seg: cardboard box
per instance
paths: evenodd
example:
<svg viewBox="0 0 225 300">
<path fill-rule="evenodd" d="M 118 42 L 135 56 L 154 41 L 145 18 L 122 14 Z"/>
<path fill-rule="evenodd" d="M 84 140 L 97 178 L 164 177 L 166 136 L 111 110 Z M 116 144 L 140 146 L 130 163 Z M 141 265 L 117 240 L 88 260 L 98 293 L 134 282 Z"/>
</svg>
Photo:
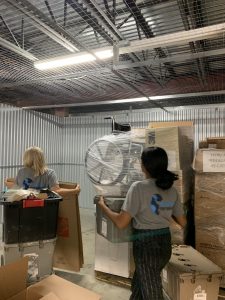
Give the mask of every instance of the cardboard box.
<svg viewBox="0 0 225 300">
<path fill-rule="evenodd" d="M 200 149 L 205 148 L 223 149 L 225 149 L 225 137 L 210 137 L 205 140 L 199 141 L 199 147 Z"/>
<path fill-rule="evenodd" d="M 28 262 L 28 258 L 24 258 L 14 263 L 9 264 L 0 268 L 0 300 L 37 300 L 41 299 L 48 300 L 100 300 L 100 295 L 74 284 L 57 276 L 52 275 L 41 281 L 27 288 L 26 281 Z"/>
<path fill-rule="evenodd" d="M 196 249 L 210 259 L 220 267 L 225 270 L 225 220 L 224 216 L 225 198 L 225 194 L 218 194 L 209 190 L 205 191 L 196 191 L 195 198 L 195 227 L 196 245 Z"/>
<path fill-rule="evenodd" d="M 208 149 L 209 148 L 224 149 L 225 149 L 225 137 L 209 137 L 211 138 L 207 138 Z"/>
<path fill-rule="evenodd" d="M 157 128 L 174 127 L 193 127 L 194 124 L 193 121 L 169 121 L 167 122 L 150 122 L 148 126 L 148 128 Z"/>
<path fill-rule="evenodd" d="M 195 178 L 195 191 L 207 191 L 218 194 L 218 195 L 225 196 L 225 173 L 196 173 Z M 214 199 L 213 195 L 212 196 Z"/>
<path fill-rule="evenodd" d="M 54 263 L 53 265 L 55 269 L 79 272 L 79 271 L 83 264 L 83 251 L 81 229 L 79 207 L 78 198 L 75 192 L 69 190 L 75 188 L 77 184 L 65 183 L 60 183 L 60 187 L 68 190 L 61 191 L 60 194 L 63 198 L 59 205 L 59 216 L 57 238 L 54 256 Z"/>
<path fill-rule="evenodd" d="M 212 228 L 204 226 L 196 228 L 196 249 L 216 264 L 224 270 L 225 270 L 225 244 L 224 240 L 225 234 L 225 229 L 221 229 L 217 227 L 212 226 Z M 218 236 L 218 230 L 220 234 Z"/>
<path fill-rule="evenodd" d="M 196 185 L 195 196 L 195 231 L 196 249 L 212 261 L 225 270 L 225 220 L 224 216 L 225 200 L 225 173 L 197 173 L 196 176 Z M 219 286 L 225 286 L 225 280 L 223 280 Z"/>
<path fill-rule="evenodd" d="M 197 149 L 193 164 L 193 169 L 198 173 L 224 173 L 225 171 L 225 149 Z"/>
<path fill-rule="evenodd" d="M 225 203 L 225 195 L 223 194 L 219 194 L 212 192 L 209 190 L 196 190 L 195 195 L 195 222 L 196 226 L 217 227 L 223 227 L 221 228 L 225 230 L 225 219 L 224 215 Z M 225 239 L 224 242 L 225 244 Z"/>
<path fill-rule="evenodd" d="M 167 265 L 162 272 L 162 279 L 163 287 L 166 292 L 171 299 L 176 300 L 195 300 L 199 299 L 210 300 L 218 300 L 219 286 L 222 275 L 222 270 L 216 265 L 190 246 L 178 246 L 173 248 L 172 255 L 170 261 Z"/>
<path fill-rule="evenodd" d="M 100 235 L 96 233 L 95 238 L 95 270 L 98 271 L 115 275 L 127 278 L 132 277 L 134 270 L 134 264 L 132 252 L 132 244 L 128 242 L 122 243 L 112 243 Z"/>
<path fill-rule="evenodd" d="M 174 171 L 189 168 L 193 160 L 193 127 L 167 127 L 165 128 L 156 128 L 146 129 L 146 147 L 157 146 L 163 148 L 167 153 L 169 161 L 169 166 L 168 168 L 172 171 Z"/>
</svg>

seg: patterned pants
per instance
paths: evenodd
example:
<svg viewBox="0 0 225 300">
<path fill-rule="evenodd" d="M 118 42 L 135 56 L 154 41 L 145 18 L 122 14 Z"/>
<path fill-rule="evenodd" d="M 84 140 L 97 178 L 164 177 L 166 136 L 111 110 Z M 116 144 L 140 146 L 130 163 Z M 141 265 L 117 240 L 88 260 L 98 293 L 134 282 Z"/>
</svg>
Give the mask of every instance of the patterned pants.
<svg viewBox="0 0 225 300">
<path fill-rule="evenodd" d="M 160 274 L 165 265 L 167 264 L 171 256 L 171 238 L 169 228 L 154 230 L 134 230 L 133 252 L 135 264 L 136 269 L 132 281 L 132 286 L 131 288 L 132 292 L 130 300 L 164 300 L 163 296 L 161 278 Z"/>
</svg>

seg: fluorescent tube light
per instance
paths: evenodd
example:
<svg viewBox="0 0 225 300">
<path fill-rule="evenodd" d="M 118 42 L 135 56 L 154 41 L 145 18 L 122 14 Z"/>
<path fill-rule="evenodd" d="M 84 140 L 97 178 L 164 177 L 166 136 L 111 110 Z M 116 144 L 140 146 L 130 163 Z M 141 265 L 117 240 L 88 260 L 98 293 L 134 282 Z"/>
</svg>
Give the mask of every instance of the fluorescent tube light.
<svg viewBox="0 0 225 300">
<path fill-rule="evenodd" d="M 78 54 L 80 53 L 70 55 L 53 58 L 51 59 L 41 60 L 34 62 L 35 69 L 36 68 L 40 70 L 45 70 L 62 67 L 66 66 L 79 64 L 91 62 L 96 60 L 96 56 L 100 59 L 107 59 L 112 57 L 113 55 L 113 50 L 111 49 L 107 49 L 105 50 L 96 51 L 93 53 L 97 56 L 91 55 L 93 54 L 83 52 L 82 54 Z"/>
<path fill-rule="evenodd" d="M 105 59 L 113 57 L 113 50 L 111 49 L 107 49 L 109 50 L 96 51 L 95 54 L 99 59 Z"/>
<path fill-rule="evenodd" d="M 71 65 L 80 64 L 86 62 L 90 62 L 95 60 L 95 58 L 93 55 L 89 54 L 81 54 L 83 55 L 79 55 L 60 57 L 53 59 L 46 60 L 40 61 L 36 61 L 34 64 L 35 68 L 39 69 L 40 70 L 44 70 L 62 67 Z"/>
</svg>

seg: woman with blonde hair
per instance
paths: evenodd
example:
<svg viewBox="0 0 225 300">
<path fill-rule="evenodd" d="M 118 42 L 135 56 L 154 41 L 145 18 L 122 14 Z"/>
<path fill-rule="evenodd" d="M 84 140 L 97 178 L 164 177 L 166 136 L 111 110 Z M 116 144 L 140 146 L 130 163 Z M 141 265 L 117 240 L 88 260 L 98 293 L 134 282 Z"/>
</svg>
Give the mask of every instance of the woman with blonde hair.
<svg viewBox="0 0 225 300">
<path fill-rule="evenodd" d="M 34 146 L 29 148 L 24 152 L 23 159 L 23 163 L 24 167 L 19 170 L 15 180 L 13 183 L 6 180 L 6 186 L 10 188 L 14 184 L 25 189 L 31 188 L 35 189 L 40 190 L 44 188 L 47 188 L 53 191 L 61 191 L 57 177 L 57 176 L 54 170 L 50 169 L 46 166 L 45 157 L 43 152 L 41 148 Z M 75 190 L 77 194 L 80 192 L 80 187 L 78 184 Z"/>
</svg>

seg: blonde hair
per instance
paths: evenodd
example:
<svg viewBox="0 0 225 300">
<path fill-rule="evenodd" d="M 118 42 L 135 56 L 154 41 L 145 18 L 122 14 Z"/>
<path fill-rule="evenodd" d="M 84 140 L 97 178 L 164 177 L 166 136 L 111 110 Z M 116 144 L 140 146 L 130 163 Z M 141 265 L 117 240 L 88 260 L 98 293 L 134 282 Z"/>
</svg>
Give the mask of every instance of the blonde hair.
<svg viewBox="0 0 225 300">
<path fill-rule="evenodd" d="M 45 172 L 47 168 L 46 166 L 44 154 L 41 148 L 34 146 L 27 149 L 26 150 L 23 157 L 23 163 L 25 167 L 32 168 L 34 171 L 34 175 L 36 176 L 43 175 Z"/>
</svg>

